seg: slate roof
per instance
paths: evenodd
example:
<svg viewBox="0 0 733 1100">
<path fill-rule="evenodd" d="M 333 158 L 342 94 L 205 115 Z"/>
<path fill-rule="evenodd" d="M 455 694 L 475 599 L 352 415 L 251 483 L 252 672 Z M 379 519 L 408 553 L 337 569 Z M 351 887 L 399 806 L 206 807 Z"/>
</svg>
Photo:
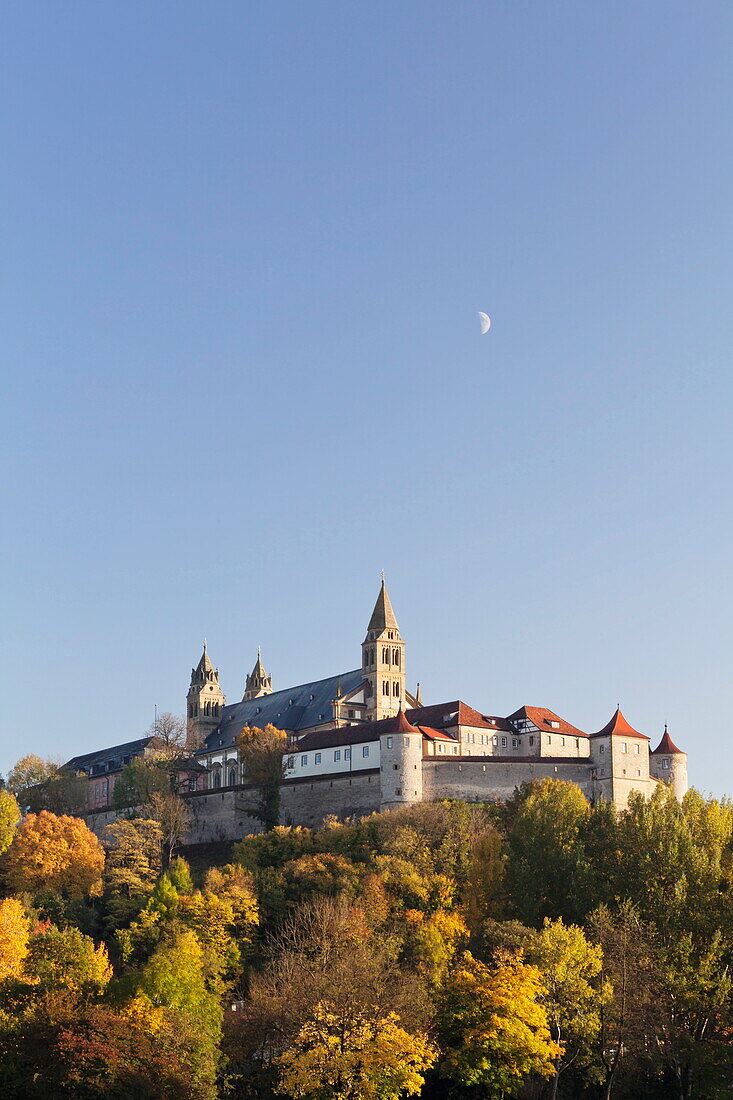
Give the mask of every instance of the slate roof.
<svg viewBox="0 0 733 1100">
<path fill-rule="evenodd" d="M 148 746 L 158 743 L 158 738 L 149 736 L 129 742 L 73 757 L 62 767 L 76 772 L 83 770 L 89 774 L 102 774 L 120 770 L 124 766 L 122 762 L 123 758 L 141 755 Z"/>
<path fill-rule="evenodd" d="M 284 730 L 294 733 L 333 719 L 332 701 L 336 698 L 339 684 L 342 695 L 357 689 L 364 679 L 362 669 L 357 669 L 349 672 L 293 687 L 255 698 L 224 706 L 218 727 L 205 740 L 201 752 L 210 752 L 222 747 L 231 747 L 245 725 L 262 728 L 270 723 Z"/>
</svg>

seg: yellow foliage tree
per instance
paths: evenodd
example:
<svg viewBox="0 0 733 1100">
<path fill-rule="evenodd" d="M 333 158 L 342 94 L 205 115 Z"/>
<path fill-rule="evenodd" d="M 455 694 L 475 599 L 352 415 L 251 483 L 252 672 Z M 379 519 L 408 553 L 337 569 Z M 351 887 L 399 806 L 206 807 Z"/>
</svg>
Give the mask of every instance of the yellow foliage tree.
<svg viewBox="0 0 733 1100">
<path fill-rule="evenodd" d="M 503 1097 L 509 1089 L 518 1087 L 526 1076 L 532 1073 L 546 1077 L 552 1077 L 561 1050 L 551 1039 L 546 1010 L 539 1000 L 546 994 L 538 968 L 525 963 L 520 954 L 498 953 L 493 967 L 484 965 L 467 952 L 446 990 L 441 1012 L 446 1053 L 442 1068 L 443 1074 L 461 1085 L 481 1086 L 487 1099 Z"/>
<path fill-rule="evenodd" d="M 0 901 L 0 983 L 10 978 L 16 978 L 22 974 L 24 962 L 27 954 L 30 926 L 22 905 L 16 898 L 8 898 Z"/>
<path fill-rule="evenodd" d="M 0 789 L 0 854 L 6 851 L 11 842 L 21 815 L 17 800 L 9 790 Z"/>
<path fill-rule="evenodd" d="M 100 894 L 101 890 L 101 878 L 104 865 L 104 851 L 98 839 L 81 819 L 42 811 L 37 814 L 28 814 L 19 825 L 14 837 L 3 858 L 3 868 L 7 884 L 14 893 L 33 893 L 43 890 L 60 891 L 71 897 Z"/>
<path fill-rule="evenodd" d="M 399 1017 L 394 1013 L 370 1018 L 362 1013 L 347 1014 L 331 1005 L 319 1003 L 310 1020 L 303 1025 L 290 1049 L 279 1058 L 281 1073 L 281 1088 L 288 1096 L 310 1100 L 396 1100 L 403 1095 L 412 1096 L 419 1093 L 424 1083 L 424 1073 L 436 1062 L 437 1052 L 425 1035 L 411 1035 L 399 1025 Z"/>
<path fill-rule="evenodd" d="M 52 924 L 31 935 L 25 969 L 27 976 L 45 990 L 67 990 L 79 994 L 98 995 L 105 990 L 112 976 L 107 950 L 103 944 L 95 947 L 94 942 L 74 927 L 60 929 Z"/>
</svg>

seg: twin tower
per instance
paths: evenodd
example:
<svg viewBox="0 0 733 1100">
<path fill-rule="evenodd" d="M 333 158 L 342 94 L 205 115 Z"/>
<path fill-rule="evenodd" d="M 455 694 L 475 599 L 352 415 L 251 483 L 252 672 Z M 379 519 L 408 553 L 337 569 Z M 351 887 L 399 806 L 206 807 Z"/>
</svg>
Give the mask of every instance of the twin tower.
<svg viewBox="0 0 733 1100">
<path fill-rule="evenodd" d="M 405 643 L 402 637 L 383 577 L 381 586 L 362 646 L 363 714 L 368 720 L 374 721 L 395 715 L 402 709 L 420 704 L 419 693 L 414 697 L 406 691 Z M 192 670 L 187 699 L 187 718 L 191 741 L 199 745 L 219 725 L 226 699 L 219 682 L 219 671 L 212 664 L 204 641 L 203 653 L 197 667 Z M 267 673 L 258 650 L 257 660 L 251 673 L 247 676 L 243 700 L 253 699 L 273 693 L 272 678 Z M 347 700 L 334 699 L 334 717 L 342 711 L 339 705 Z"/>
</svg>

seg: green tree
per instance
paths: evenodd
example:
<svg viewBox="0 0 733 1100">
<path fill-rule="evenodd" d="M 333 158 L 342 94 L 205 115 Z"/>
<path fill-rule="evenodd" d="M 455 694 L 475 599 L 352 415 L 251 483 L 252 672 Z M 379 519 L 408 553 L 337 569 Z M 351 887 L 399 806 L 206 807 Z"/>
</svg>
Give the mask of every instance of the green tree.
<svg viewBox="0 0 733 1100">
<path fill-rule="evenodd" d="M 488 967 L 466 952 L 445 990 L 439 1012 L 444 1052 L 441 1073 L 459 1085 L 479 1087 L 489 1100 L 498 1100 L 532 1074 L 548 1078 L 553 1076 L 560 1049 L 551 1038 L 546 1010 L 541 1002 L 546 993 L 539 970 L 523 961 L 522 956 L 499 953 L 493 965 Z"/>
<path fill-rule="evenodd" d="M 588 870 L 583 844 L 583 834 L 591 814 L 590 807 L 579 788 L 574 783 L 546 778 L 528 785 L 519 804 L 508 839 L 507 885 L 515 911 L 522 922 L 539 927 L 544 918 L 560 916 L 569 921 L 583 919 L 582 900 L 586 893 Z"/>
<path fill-rule="evenodd" d="M 546 918 L 542 929 L 528 953 L 529 960 L 539 968 L 546 991 L 541 998 L 546 1011 L 552 1037 L 560 1050 L 556 1058 L 551 1094 L 553 1100 L 557 1095 L 560 1074 L 580 1056 L 590 1051 L 600 1027 L 599 1010 L 606 993 L 599 985 L 598 979 L 602 966 L 602 951 L 600 946 L 589 943 L 580 927 L 564 924 L 562 919 L 552 921 Z"/>
<path fill-rule="evenodd" d="M 192 1076 L 197 1087 L 211 1097 L 215 1097 L 215 1083 L 218 1060 L 218 1044 L 221 1036 L 222 1012 L 218 999 L 207 988 L 204 971 L 204 956 L 202 948 L 193 932 L 187 930 L 174 933 L 160 944 L 144 968 L 140 980 L 140 995 L 154 1007 L 162 1008 L 165 1016 L 184 1038 L 191 1051 Z"/>
<path fill-rule="evenodd" d="M 599 1027 L 597 1033 L 598 1061 L 602 1068 L 602 1086 L 604 1100 L 610 1100 L 617 1081 L 622 1077 L 626 1064 L 632 1062 L 631 1074 L 643 1063 L 650 1037 L 655 1031 L 655 1005 L 661 996 L 660 983 L 659 955 L 655 945 L 653 929 L 642 921 L 637 910 L 630 901 L 624 900 L 615 912 L 603 905 L 592 913 L 588 922 L 589 937 L 602 949 L 602 968 L 599 976 L 601 989 L 605 992 L 599 1003 Z"/>
</svg>

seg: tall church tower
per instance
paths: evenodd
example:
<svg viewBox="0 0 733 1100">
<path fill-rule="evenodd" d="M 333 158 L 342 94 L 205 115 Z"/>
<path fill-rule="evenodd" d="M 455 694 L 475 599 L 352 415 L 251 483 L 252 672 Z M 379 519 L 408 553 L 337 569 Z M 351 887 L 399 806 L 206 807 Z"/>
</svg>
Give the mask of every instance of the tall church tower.
<svg viewBox="0 0 733 1100">
<path fill-rule="evenodd" d="M 247 676 L 246 681 L 245 693 L 243 697 L 243 701 L 260 697 L 272 693 L 272 677 L 268 675 L 261 659 L 261 652 L 258 646 L 257 660 L 252 672 Z"/>
<path fill-rule="evenodd" d="M 406 704 L 405 647 L 382 574 L 381 588 L 362 645 L 362 666 L 364 677 L 367 682 L 367 719 L 373 721 L 396 715 Z"/>
<path fill-rule="evenodd" d="M 207 652 L 206 642 L 204 642 L 203 652 L 197 667 L 192 670 L 190 685 L 187 696 L 187 740 L 189 748 L 198 748 L 219 723 L 222 709 L 227 701 L 219 685 L 218 670 L 213 667 Z"/>
</svg>

